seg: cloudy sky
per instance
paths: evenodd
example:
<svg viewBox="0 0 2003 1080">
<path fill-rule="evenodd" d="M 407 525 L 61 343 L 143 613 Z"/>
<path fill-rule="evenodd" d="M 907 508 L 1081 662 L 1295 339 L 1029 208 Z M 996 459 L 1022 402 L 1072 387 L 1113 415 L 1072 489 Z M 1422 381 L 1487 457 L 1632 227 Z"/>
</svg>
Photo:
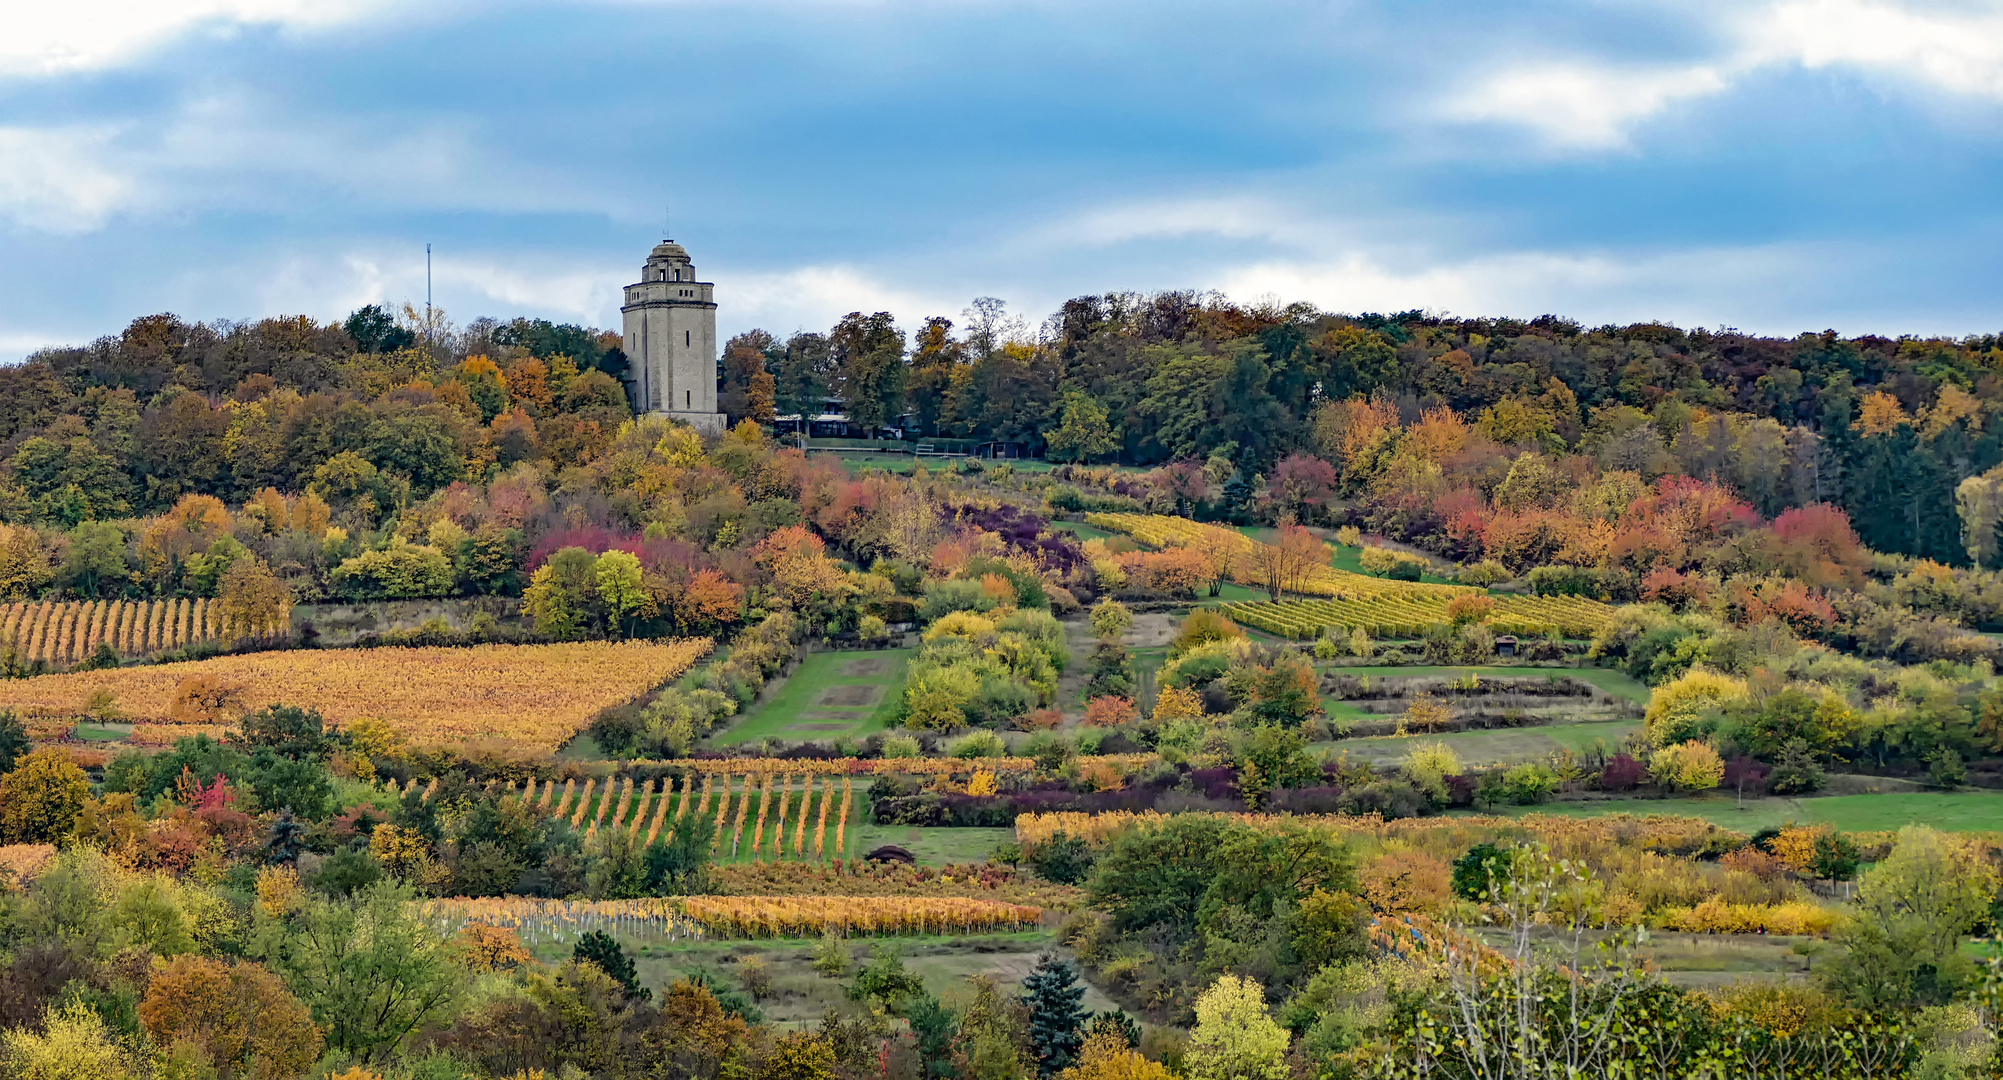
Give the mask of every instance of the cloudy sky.
<svg viewBox="0 0 2003 1080">
<path fill-rule="evenodd" d="M 302 313 L 332 320 L 369 301 L 423 300 L 425 243 L 435 244 L 435 296 L 454 319 L 528 314 L 614 327 L 619 295 L 672 213 L 672 229 L 717 288 L 723 330 L 822 328 L 847 310 L 891 310 L 908 326 L 992 294 L 1034 319 L 1079 293 L 1190 287 L 1353 311 L 1425 308 L 1465 315 L 1562 313 L 1591 324 L 1652 319 L 1771 332 L 1979 333 L 2003 326 L 2003 2 L 1302 0 L 713 0 L 66 0 L 13 6 L 0 49 L 0 356 L 98 336 L 158 310 L 202 320 Z"/>
</svg>

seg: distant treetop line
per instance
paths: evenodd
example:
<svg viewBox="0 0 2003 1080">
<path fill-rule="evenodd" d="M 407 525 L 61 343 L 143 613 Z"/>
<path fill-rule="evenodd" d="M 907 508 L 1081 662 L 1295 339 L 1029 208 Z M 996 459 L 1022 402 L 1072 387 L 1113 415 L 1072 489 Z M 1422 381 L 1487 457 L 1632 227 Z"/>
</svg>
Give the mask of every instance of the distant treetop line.
<svg viewBox="0 0 2003 1080">
<path fill-rule="evenodd" d="M 854 425 L 915 436 L 1013 442 L 1058 459 L 1148 465 L 1207 458 L 1259 476 L 1297 450 L 1322 456 L 1348 472 L 1340 402 L 1374 397 L 1411 425 L 1428 409 L 1453 409 L 1496 449 L 1489 462 L 1447 469 L 1450 479 L 1492 492 L 1523 450 L 1654 478 L 1676 472 L 1729 485 L 1764 515 L 1820 501 L 1843 506 L 1870 547 L 1967 564 L 1972 546 L 1956 491 L 2003 463 L 2003 350 L 1996 335 L 1959 339 L 1804 334 L 1790 339 L 1649 324 L 1589 329 L 1553 315 L 1531 320 L 1328 314 L 1306 305 L 1246 307 L 1209 293 L 1086 296 L 1067 302 L 1033 333 L 992 298 L 979 299 L 956 321 L 934 316 L 908 335 L 888 313 L 850 313 L 826 333 L 739 333 L 722 350 L 719 407 L 734 421 L 813 413 L 837 399 Z M 560 468 L 590 461 L 630 413 L 618 334 L 539 320 L 477 320 L 462 328 L 370 305 L 336 325 L 298 317 L 194 325 L 171 315 L 148 316 L 85 347 L 45 349 L 0 373 L 1 518 L 65 522 L 167 509 L 188 492 L 244 501 L 266 486 L 297 492 L 343 453 L 418 494 L 533 458 Z"/>
</svg>

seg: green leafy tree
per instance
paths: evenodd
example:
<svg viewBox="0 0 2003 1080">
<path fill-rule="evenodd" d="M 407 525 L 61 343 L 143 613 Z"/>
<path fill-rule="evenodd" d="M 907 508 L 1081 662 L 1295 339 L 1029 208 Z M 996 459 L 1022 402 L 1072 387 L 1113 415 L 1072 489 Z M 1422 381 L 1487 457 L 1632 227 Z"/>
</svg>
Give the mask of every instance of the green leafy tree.
<svg viewBox="0 0 2003 1080">
<path fill-rule="evenodd" d="M 1087 1015 L 1081 1007 L 1084 989 L 1071 965 L 1050 953 L 1039 956 L 1037 966 L 1023 981 L 1023 1001 L 1029 1012 L 1029 1041 L 1041 1076 L 1047 1078 L 1074 1065 L 1083 1042 L 1082 1028 Z"/>
<path fill-rule="evenodd" d="M 244 714 L 228 738 L 229 744 L 251 751 L 268 749 L 287 759 L 300 760 L 316 757 L 328 749 L 324 717 L 316 710 L 281 704 L 275 704 Z"/>
<path fill-rule="evenodd" d="M 69 547 L 58 574 L 59 580 L 67 587 L 86 597 L 116 596 L 132 581 L 132 571 L 126 557 L 126 538 L 122 529 L 111 523 L 94 521 L 81 523 L 71 532 Z"/>
<path fill-rule="evenodd" d="M 1090 621 L 1096 636 L 1103 640 L 1121 639 L 1134 624 L 1134 615 L 1127 606 L 1109 596 L 1096 603 L 1091 610 Z"/>
<path fill-rule="evenodd" d="M 337 593 L 355 599 L 408 599 L 448 596 L 453 588 L 454 576 L 450 560 L 436 548 L 399 542 L 386 549 L 366 552 L 340 562 L 329 575 L 329 583 Z"/>
<path fill-rule="evenodd" d="M 11 460 L 12 474 L 33 503 L 36 516 L 70 527 L 85 521 L 122 516 L 130 511 L 131 481 L 116 459 L 80 433 L 68 438 L 36 436 L 23 441 Z"/>
<path fill-rule="evenodd" d="M 285 922 L 267 921 L 258 930 L 256 946 L 311 1010 L 331 1049 L 373 1062 L 387 1062 L 415 1030 L 448 1010 L 462 988 L 462 970 L 448 946 L 408 904 L 415 896 L 408 886 L 384 880 L 344 900 L 312 900 Z"/>
<path fill-rule="evenodd" d="M 1052 459 L 1059 461 L 1092 461 L 1118 450 L 1121 443 L 1109 426 L 1107 409 L 1087 393 L 1072 389 L 1064 394 L 1060 423 L 1056 430 L 1047 433 L 1046 440 Z"/>
<path fill-rule="evenodd" d="M 924 1069 L 923 1075 L 930 1080 L 944 1080 L 955 1075 L 952 1053 L 952 1042 L 960 1022 L 959 1013 L 944 1004 L 935 996 L 928 993 L 917 997 L 905 1010 Z"/>
<path fill-rule="evenodd" d="M 504 595 L 514 593 L 520 586 L 521 555 L 518 535 L 513 531 L 484 526 L 462 541 L 457 552 L 453 553 L 455 573 L 471 592 L 482 595 Z"/>
<path fill-rule="evenodd" d="M 1004 998 L 992 977 L 979 975 L 968 978 L 974 992 L 964 1011 L 953 1045 L 953 1065 L 955 1074 L 963 1080 L 1023 1080 L 1031 1068 L 1027 1048 L 1027 1023 L 1020 1003 Z"/>
<path fill-rule="evenodd" d="M 874 947 L 872 961 L 859 970 L 845 992 L 852 1001 L 877 1001 L 894 1012 L 905 998 L 925 993 L 922 978 L 906 969 L 900 957 L 890 947 L 880 944 Z"/>
<path fill-rule="evenodd" d="M 620 627 L 627 619 L 635 617 L 648 604 L 650 597 L 642 582 L 642 569 L 638 558 L 625 550 L 610 550 L 599 556 L 594 567 L 595 586 L 598 598 L 613 626 Z"/>
<path fill-rule="evenodd" d="M 529 586 L 524 592 L 522 611 L 533 619 L 538 632 L 564 641 L 581 636 L 588 622 L 596 592 L 595 568 L 599 557 L 581 547 L 567 547 L 559 550 L 532 574 Z"/>
<path fill-rule="evenodd" d="M 1451 886 L 1456 895 L 1468 900 L 1481 901 L 1486 900 L 1491 890 L 1508 877 L 1512 858 L 1511 852 L 1492 843 L 1484 842 L 1475 845 L 1454 862 L 1451 874 Z"/>
<path fill-rule="evenodd" d="M 867 316 L 855 311 L 842 318 L 828 338 L 836 376 L 834 388 L 842 398 L 849 420 L 867 431 L 893 423 L 901 412 L 905 391 L 904 339 L 891 314 L 883 311 Z"/>
<path fill-rule="evenodd" d="M 1972 959 L 1960 951 L 1961 938 L 1987 917 L 1999 887 L 1999 874 L 1973 842 L 1925 826 L 1911 825 L 1901 830 L 1891 853 L 1862 879 L 1853 915 L 1839 926 L 1834 937 L 1848 949 L 1824 970 L 1830 987 L 1860 1005 L 1877 1008 L 1946 1003 L 1972 983 L 1978 973 Z"/>
</svg>

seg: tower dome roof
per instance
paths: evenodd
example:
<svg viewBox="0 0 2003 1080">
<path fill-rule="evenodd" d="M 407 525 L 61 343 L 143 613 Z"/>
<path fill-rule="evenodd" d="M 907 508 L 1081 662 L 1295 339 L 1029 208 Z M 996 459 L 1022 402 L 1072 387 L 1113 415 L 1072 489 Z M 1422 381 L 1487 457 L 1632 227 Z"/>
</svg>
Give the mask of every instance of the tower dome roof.
<svg viewBox="0 0 2003 1080">
<path fill-rule="evenodd" d="M 650 254 L 650 259 L 668 259 L 672 258 L 689 259 L 688 253 L 683 246 L 671 240 L 665 240 L 653 248 Z"/>
</svg>

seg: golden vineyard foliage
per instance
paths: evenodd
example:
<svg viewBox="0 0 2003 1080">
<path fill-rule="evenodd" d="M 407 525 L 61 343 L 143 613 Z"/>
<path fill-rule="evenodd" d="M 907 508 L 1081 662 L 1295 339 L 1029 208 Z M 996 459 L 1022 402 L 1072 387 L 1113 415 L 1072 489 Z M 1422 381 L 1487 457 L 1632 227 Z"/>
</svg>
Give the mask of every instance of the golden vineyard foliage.
<svg viewBox="0 0 2003 1080">
<path fill-rule="evenodd" d="M 1034 758 L 1009 757 L 1005 758 L 908 758 L 799 760 L 778 758 L 680 759 L 633 761 L 634 766 L 679 768 L 704 773 L 723 774 L 882 775 L 971 776 L 979 772 L 998 773 L 1032 773 L 1038 768 Z M 1151 752 L 1115 755 L 1081 756 L 1071 759 L 1083 766 L 1094 763 L 1109 766 L 1124 774 L 1157 762 L 1159 757 Z"/>
<path fill-rule="evenodd" d="M 1811 903 L 1797 901 L 1779 904 L 1735 904 L 1713 897 L 1691 907 L 1674 909 L 1666 913 L 1662 921 L 1666 929 L 1695 933 L 1727 934 L 1756 933 L 1791 935 L 1819 935 L 1828 933 L 1837 923 L 1837 912 Z"/>
<path fill-rule="evenodd" d="M 1222 577 L 1253 587 L 1262 587 L 1257 568 L 1261 550 L 1270 547 L 1235 530 L 1173 516 L 1114 513 L 1095 513 L 1086 515 L 1087 524 L 1130 535 L 1140 542 L 1159 548 L 1184 547 L 1199 551 L 1214 561 Z M 1404 582 L 1351 573 L 1325 564 L 1312 567 L 1294 591 L 1343 599 L 1367 599 L 1383 596 L 1439 596 L 1442 604 L 1453 596 L 1478 594 L 1482 591 L 1468 586 Z"/>
<path fill-rule="evenodd" d="M 575 780 L 488 783 L 485 790 L 498 796 L 518 798 L 537 810 L 568 821 L 573 828 L 585 828 L 587 838 L 604 829 L 647 845 L 713 813 L 716 817 L 712 848 L 720 856 L 775 860 L 821 858 L 827 849 L 828 816 L 838 789 L 833 775 L 746 773 L 740 780 L 727 774 L 705 774 L 698 792 L 696 774 L 689 770 L 678 783 L 670 777 L 636 782 L 633 777 L 587 778 L 580 789 Z M 742 813 L 756 792 L 762 816 L 770 814 L 770 836 L 761 827 L 746 850 Z M 437 783 L 412 779 L 402 786 L 392 779 L 385 787 L 393 796 L 414 793 L 428 800 Z M 843 777 L 840 788 L 845 805 L 853 796 L 850 782 Z M 847 808 L 837 817 L 837 829 L 847 830 Z M 845 839 L 837 834 L 833 853 L 842 854 Z M 723 850 L 726 836 L 731 840 L 729 851 Z M 811 819 L 812 849 L 808 848 Z"/>
<path fill-rule="evenodd" d="M 180 599 L 147 601 L 90 601 L 18 603 L 0 604 L 0 640 L 11 640 L 24 664 L 40 660 L 55 665 L 72 665 L 93 656 L 100 644 L 108 644 L 122 657 L 142 656 L 224 637 L 220 607 L 207 599 Z M 262 630 L 273 631 L 283 628 L 275 625 Z"/>
<path fill-rule="evenodd" d="M 315 707 L 337 726 L 371 716 L 382 720 L 418 746 L 439 745 L 535 755 L 549 754 L 581 730 L 603 709 L 627 703 L 683 672 L 712 648 L 709 638 L 661 642 L 573 643 L 546 645 L 490 645 L 467 648 L 402 648 L 254 653 L 195 662 L 51 675 L 0 683 L 0 706 L 31 716 L 76 716 L 99 691 L 110 694 L 118 709 L 143 725 L 174 724 L 175 703 L 190 679 L 214 680 L 216 687 L 231 691 L 238 712 L 279 703 Z"/>
<path fill-rule="evenodd" d="M 513 930 L 525 941 L 562 939 L 598 929 L 675 938 L 819 937 L 831 933 L 839 935 L 955 934 L 1013 930 L 1037 925 L 1043 916 L 1041 907 L 970 898 L 887 896 L 693 896 L 624 900 L 574 901 L 519 897 L 414 901 L 418 914 L 448 932 L 472 922 Z"/>
<path fill-rule="evenodd" d="M 853 935 L 982 933 L 1035 926 L 1041 918 L 1042 908 L 999 901 L 944 897 L 785 896 L 781 897 L 691 897 L 683 899 L 683 911 L 714 935 L 729 937 L 809 937 L 831 933 Z"/>
</svg>

